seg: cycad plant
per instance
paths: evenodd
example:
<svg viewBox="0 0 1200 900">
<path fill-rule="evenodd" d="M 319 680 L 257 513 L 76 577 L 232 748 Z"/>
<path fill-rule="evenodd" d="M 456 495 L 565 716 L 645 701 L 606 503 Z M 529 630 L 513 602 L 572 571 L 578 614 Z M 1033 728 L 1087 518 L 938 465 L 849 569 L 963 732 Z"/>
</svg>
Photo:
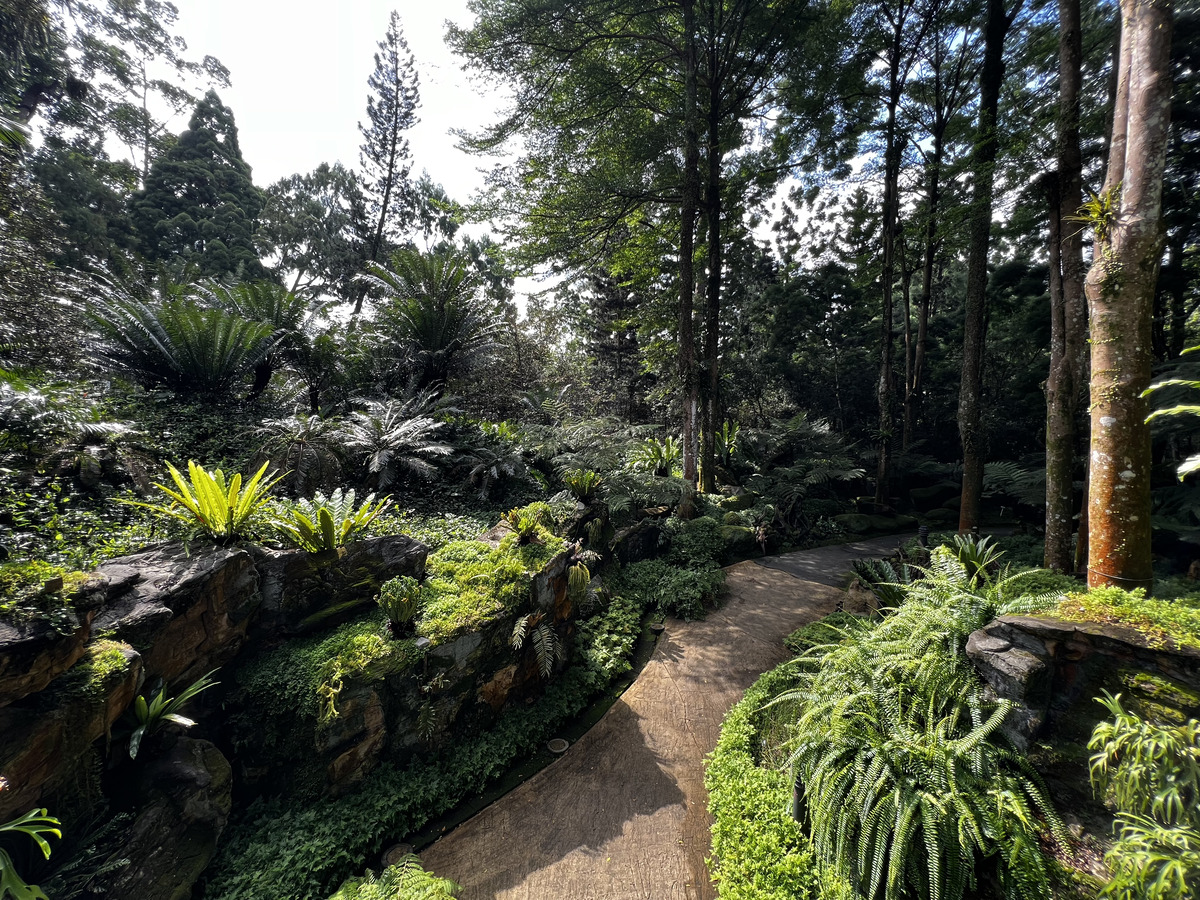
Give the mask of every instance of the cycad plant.
<svg viewBox="0 0 1200 900">
<path fill-rule="evenodd" d="M 325 485 L 339 475 L 342 469 L 343 437 L 340 419 L 318 415 L 295 414 L 287 417 L 266 420 L 252 432 L 259 445 L 258 461 L 275 458 L 286 472 L 284 483 L 297 494 L 304 494 L 310 487 Z"/>
<path fill-rule="evenodd" d="M 391 505 L 391 497 L 385 497 L 377 502 L 373 493 L 368 495 L 361 504 L 356 505 L 355 491 L 338 489 L 328 496 L 318 491 L 311 500 L 302 499 L 287 507 L 287 516 L 276 520 L 276 526 L 294 545 L 311 553 L 334 550 L 343 546 L 358 534 L 362 532 Z"/>
<path fill-rule="evenodd" d="M 177 490 L 158 483 L 154 485 L 173 502 L 162 504 L 128 501 L 131 505 L 144 507 L 160 514 L 198 527 L 217 540 L 230 540 L 244 536 L 249 523 L 266 505 L 271 490 L 279 482 L 279 476 L 267 475 L 269 461 L 264 463 L 244 485 L 240 472 L 227 481 L 222 469 L 207 470 L 193 461 L 188 462 L 188 480 L 170 463 L 165 464 Z"/>
<path fill-rule="evenodd" d="M 479 297 L 483 285 L 469 258 L 455 250 L 437 250 L 427 253 L 411 250 L 399 250 L 392 255 L 389 267 L 371 263 L 363 279 L 370 288 L 387 298 L 387 304 L 380 316 L 381 330 L 400 344 L 410 363 L 417 388 L 422 389 L 445 385 L 448 380 L 495 349 L 500 323 Z"/>
<path fill-rule="evenodd" d="M 141 299 L 125 289 L 109 284 L 90 305 L 90 314 L 99 334 L 94 353 L 100 364 L 144 386 L 166 388 L 181 394 L 219 398 L 227 395 L 271 355 L 283 335 L 270 323 L 249 320 L 220 308 L 205 308 L 188 299 L 173 299 L 160 302 Z"/>
<path fill-rule="evenodd" d="M 563 473 L 563 481 L 571 495 L 577 500 L 584 503 L 589 503 L 595 499 L 604 480 L 596 471 L 574 469 Z"/>
<path fill-rule="evenodd" d="M 648 438 L 639 446 L 634 449 L 630 456 L 630 466 L 636 470 L 660 477 L 670 476 L 681 458 L 682 450 L 681 444 L 671 435 L 662 440 Z"/>
<path fill-rule="evenodd" d="M 430 415 L 434 406 L 434 399 L 429 392 L 421 392 L 405 400 L 366 401 L 364 411 L 351 413 L 342 428 L 346 447 L 364 459 L 370 480 L 380 489 L 388 488 L 404 472 L 428 479 L 436 473 L 434 461 L 448 457 L 453 453 L 453 448 L 437 440 L 445 425 Z"/>
</svg>

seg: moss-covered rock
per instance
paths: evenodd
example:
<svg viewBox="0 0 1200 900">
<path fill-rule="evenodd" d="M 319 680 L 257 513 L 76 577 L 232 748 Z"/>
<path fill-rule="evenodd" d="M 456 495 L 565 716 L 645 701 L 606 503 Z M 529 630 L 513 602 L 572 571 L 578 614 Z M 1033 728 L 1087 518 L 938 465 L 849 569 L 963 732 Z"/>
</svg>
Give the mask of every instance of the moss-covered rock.
<svg viewBox="0 0 1200 900">
<path fill-rule="evenodd" d="M 748 527 L 733 525 L 725 525 L 720 528 L 721 537 L 724 544 L 724 552 L 726 559 L 742 558 L 755 553 L 759 548 L 756 540 L 755 531 Z"/>
<path fill-rule="evenodd" d="M 867 534 L 872 528 L 872 517 L 864 514 L 856 513 L 846 513 L 834 516 L 834 522 L 847 532 L 851 534 Z"/>
</svg>

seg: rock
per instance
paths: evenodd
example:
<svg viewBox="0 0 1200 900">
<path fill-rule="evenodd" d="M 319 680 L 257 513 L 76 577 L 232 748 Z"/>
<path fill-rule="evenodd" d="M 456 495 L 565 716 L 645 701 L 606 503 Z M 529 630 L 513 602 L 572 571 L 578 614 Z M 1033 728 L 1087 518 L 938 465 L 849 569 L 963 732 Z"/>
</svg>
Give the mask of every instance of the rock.
<svg viewBox="0 0 1200 900">
<path fill-rule="evenodd" d="M 517 680 L 518 666 L 513 663 L 496 672 L 491 679 L 479 689 L 478 698 L 481 702 L 486 703 L 494 712 L 498 712 L 506 703 Z"/>
<path fill-rule="evenodd" d="M 361 781 L 376 764 L 387 739 L 384 710 L 378 693 L 370 685 L 343 690 L 338 699 L 339 716 L 318 732 L 316 751 L 326 756 L 332 751 L 340 751 L 327 768 L 327 777 L 335 795 L 343 792 L 351 785 Z"/>
<path fill-rule="evenodd" d="M 855 513 L 848 513 L 838 515 L 834 517 L 834 522 L 841 526 L 847 532 L 853 534 L 864 534 L 871 530 L 872 526 L 871 517 L 863 514 Z"/>
<path fill-rule="evenodd" d="M 742 526 L 732 525 L 722 525 L 719 530 L 720 535 L 723 542 L 723 553 L 727 560 L 742 558 L 755 553 L 759 549 L 754 529 Z"/>
<path fill-rule="evenodd" d="M 381 585 L 392 578 L 407 575 L 419 578 L 423 576 L 428 547 L 406 535 L 389 535 L 351 543 L 337 550 L 314 554 L 301 550 L 274 550 L 258 547 L 251 549 L 261 581 L 262 602 L 255 628 L 269 634 L 297 634 L 337 624 L 358 610 L 373 603 Z"/>
<path fill-rule="evenodd" d="M 760 498 L 757 493 L 750 491 L 746 491 L 730 496 L 724 497 L 718 502 L 722 509 L 728 511 L 741 511 L 752 508 Z"/>
<path fill-rule="evenodd" d="M 116 648 L 117 659 L 91 673 L 83 671 L 91 659 L 86 658 L 39 695 L 0 710 L 0 772 L 9 782 L 8 789 L 0 793 L 0 822 L 44 804 L 40 800 L 81 779 L 93 743 L 104 736 L 135 696 L 142 671 L 141 658 L 132 648 L 122 645 Z"/>
<path fill-rule="evenodd" d="M 660 523 L 652 518 L 646 518 L 620 531 L 614 536 L 612 544 L 614 555 L 624 564 L 646 560 L 656 555 L 661 544 L 663 532 Z"/>
<path fill-rule="evenodd" d="M 1039 642 L 1013 633 L 1000 622 L 994 622 L 985 628 L 972 633 L 968 638 L 966 653 L 996 697 L 1013 701 L 1017 705 L 1005 720 L 1002 729 L 1020 750 L 1026 750 L 1045 724 L 1048 716 L 1051 698 L 1052 660 L 1047 648 Z"/>
<path fill-rule="evenodd" d="M 130 828 L 125 844 L 107 861 L 116 868 L 93 877 L 87 889 L 117 900 L 186 900 L 192 896 L 192 887 L 212 858 L 231 811 L 232 774 L 230 764 L 211 742 L 179 736 L 163 755 L 147 762 L 135 789 L 141 810 Z M 119 860 L 130 860 L 128 865 L 117 865 Z"/>
<path fill-rule="evenodd" d="M 113 561 L 97 570 L 99 575 L 127 586 L 121 592 L 110 588 L 108 605 L 95 620 L 93 628 L 144 650 L 144 663 L 147 675 L 160 676 L 166 681 L 193 681 L 207 672 L 230 661 L 243 644 L 250 618 L 259 603 L 258 574 L 249 553 L 239 548 L 192 548 L 192 552 L 172 543 Z M 129 581 L 128 570 L 137 571 L 139 578 Z"/>
<path fill-rule="evenodd" d="M 90 623 L 93 613 L 86 613 L 82 621 L 75 617 L 75 627 L 63 635 L 47 622 L 15 623 L 0 621 L 0 708 L 31 694 L 41 691 L 82 657 L 90 634 Z"/>
</svg>

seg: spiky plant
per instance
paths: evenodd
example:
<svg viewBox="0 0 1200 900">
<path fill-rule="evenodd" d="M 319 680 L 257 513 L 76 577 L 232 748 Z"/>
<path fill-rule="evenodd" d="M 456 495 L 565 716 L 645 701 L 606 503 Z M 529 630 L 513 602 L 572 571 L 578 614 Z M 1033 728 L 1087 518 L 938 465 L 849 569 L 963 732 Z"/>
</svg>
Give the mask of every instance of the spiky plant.
<svg viewBox="0 0 1200 900">
<path fill-rule="evenodd" d="M 514 625 L 511 641 L 513 649 L 520 651 L 526 646 L 527 642 L 532 643 L 540 675 L 545 679 L 550 677 L 557 662 L 565 659 L 566 651 L 557 634 L 546 620 L 545 614 L 539 611 L 519 617 Z"/>
<path fill-rule="evenodd" d="M 185 727 L 195 726 L 195 721 L 181 714 L 180 710 L 189 700 L 218 683 L 212 680 L 213 670 L 198 679 L 174 697 L 166 697 L 166 686 L 161 687 L 152 699 L 148 701 L 145 695 L 138 695 L 125 717 L 125 723 L 129 730 L 128 752 L 131 759 L 136 758 L 144 738 L 152 734 L 168 722 Z"/>
<path fill-rule="evenodd" d="M 851 567 L 853 572 L 878 598 L 881 608 L 892 609 L 900 605 L 906 596 L 906 586 L 912 583 L 912 572 L 908 565 L 902 563 L 898 571 L 888 560 L 868 558 L 852 560 Z"/>
<path fill-rule="evenodd" d="M 285 472 L 284 483 L 298 494 L 304 494 L 310 486 L 327 484 L 341 473 L 343 446 L 342 422 L 338 419 L 314 415 L 296 414 L 282 418 L 265 420 L 252 433 L 260 446 L 255 460 L 260 463 L 267 459 L 277 459 Z"/>
<path fill-rule="evenodd" d="M 149 388 L 163 387 L 180 394 L 220 397 L 228 394 L 272 354 L 284 335 L 269 323 L 248 320 L 222 309 L 202 307 L 190 299 L 144 300 L 125 289 L 110 284 L 90 304 L 89 312 L 99 335 L 93 351 L 100 364 Z"/>
<path fill-rule="evenodd" d="M 494 489 L 506 481 L 523 475 L 528 472 L 521 449 L 514 445 L 478 445 L 463 457 L 470 466 L 467 478 L 469 484 L 479 490 L 479 497 L 484 500 L 488 499 Z"/>
<path fill-rule="evenodd" d="M 368 287 L 386 298 L 386 305 L 380 316 L 380 328 L 397 342 L 412 364 L 417 387 L 422 389 L 444 385 L 452 377 L 494 351 L 501 323 L 481 299 L 482 280 L 465 255 L 452 250 L 425 253 L 415 250 L 399 250 L 392 255 L 389 267 L 372 263 L 362 278 Z"/>
<path fill-rule="evenodd" d="M 265 507 L 271 490 L 279 482 L 279 476 L 266 474 L 270 463 L 266 461 L 243 486 L 243 476 L 238 472 L 227 482 L 224 472 L 220 469 L 208 470 L 189 460 L 187 480 L 171 463 L 165 464 L 177 490 L 158 483 L 153 485 L 172 501 L 168 504 L 149 503 L 137 501 L 122 501 L 198 527 L 215 539 L 224 541 L 242 537 L 251 520 Z"/>
<path fill-rule="evenodd" d="M 630 454 L 630 465 L 634 470 L 662 477 L 669 476 L 681 458 L 682 446 L 674 437 L 668 436 L 663 439 L 648 438 Z"/>
<path fill-rule="evenodd" d="M 388 487 L 405 472 L 425 479 L 432 478 L 437 471 L 434 461 L 451 456 L 453 448 L 437 439 L 446 426 L 429 415 L 435 407 L 435 398 L 428 392 L 421 392 L 404 400 L 366 401 L 364 411 L 351 413 L 343 427 L 344 444 L 365 462 L 370 478 L 380 490 Z"/>
<path fill-rule="evenodd" d="M 399 576 L 383 583 L 376 601 L 387 618 L 387 628 L 392 637 L 399 637 L 411 630 L 421 607 L 422 587 L 416 579 L 410 576 Z"/>
<path fill-rule="evenodd" d="M 362 532 L 391 505 L 391 497 L 385 497 L 377 502 L 373 493 L 368 495 L 361 504 L 357 504 L 354 489 L 344 492 L 339 487 L 329 497 L 318 491 L 311 500 L 301 499 L 287 509 L 287 517 L 276 521 L 276 526 L 295 546 L 313 553 L 337 549 Z"/>
<path fill-rule="evenodd" d="M 595 470 L 568 470 L 563 475 L 563 481 L 571 495 L 577 500 L 584 503 L 590 503 L 596 496 L 604 480 Z"/>
</svg>

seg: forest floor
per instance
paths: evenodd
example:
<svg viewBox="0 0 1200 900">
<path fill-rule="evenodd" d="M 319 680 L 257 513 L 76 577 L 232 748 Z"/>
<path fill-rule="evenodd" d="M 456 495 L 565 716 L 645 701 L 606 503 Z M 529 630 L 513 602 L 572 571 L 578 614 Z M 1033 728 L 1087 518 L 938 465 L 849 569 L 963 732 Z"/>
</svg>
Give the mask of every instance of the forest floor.
<svg viewBox="0 0 1200 900">
<path fill-rule="evenodd" d="M 461 900 L 550 900 L 715 898 L 705 861 L 710 849 L 710 822 L 702 760 L 716 746 L 723 717 L 758 676 L 789 658 L 782 640 L 798 627 L 852 602 L 841 589 L 853 558 L 887 555 L 909 536 L 894 536 L 746 561 L 727 568 L 725 601 L 702 621 L 669 620 L 652 657 L 626 693 L 561 758 L 422 852 L 425 867 L 462 885 Z"/>
</svg>

